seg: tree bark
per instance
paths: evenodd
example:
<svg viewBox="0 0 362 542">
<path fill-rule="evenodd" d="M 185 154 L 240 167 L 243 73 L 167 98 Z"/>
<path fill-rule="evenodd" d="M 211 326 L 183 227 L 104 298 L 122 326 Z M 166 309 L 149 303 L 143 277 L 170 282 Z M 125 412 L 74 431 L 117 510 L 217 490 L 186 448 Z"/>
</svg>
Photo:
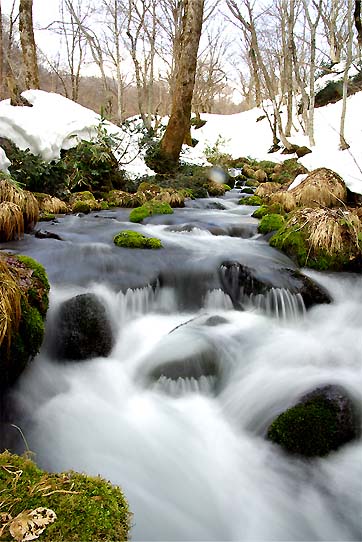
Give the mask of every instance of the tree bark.
<svg viewBox="0 0 362 542">
<path fill-rule="evenodd" d="M 355 0 L 354 18 L 356 30 L 357 30 L 357 36 L 359 47 L 362 47 L 362 33 L 361 12 L 361 0 Z"/>
<path fill-rule="evenodd" d="M 33 4 L 33 0 L 20 0 L 19 9 L 19 25 L 21 45 L 26 74 L 26 87 L 28 88 L 39 89 L 39 77 L 36 53 L 36 48 L 34 36 L 32 10 Z"/>
<path fill-rule="evenodd" d="M 161 141 L 161 151 L 164 156 L 173 163 L 177 164 L 185 136 L 190 127 L 191 106 L 195 80 L 197 61 L 198 48 L 201 34 L 203 18 L 204 0 L 185 0 L 185 8 L 181 40 L 180 55 L 177 63 L 178 67 L 172 101 L 172 105 L 170 119 L 164 135 Z"/>
<path fill-rule="evenodd" d="M 1 0 L 0 1 L 0 99 L 4 99 L 4 65 L 5 61 L 4 56 L 4 51 L 3 30 L 3 22 L 2 17 Z"/>
<path fill-rule="evenodd" d="M 349 36 L 347 44 L 347 55 L 343 79 L 343 94 L 342 109 L 340 127 L 340 149 L 345 150 L 349 148 L 349 144 L 347 142 L 345 138 L 345 121 L 347 105 L 348 83 L 348 79 L 349 69 L 352 63 L 353 29 L 353 18 L 352 14 L 353 8 L 353 0 L 348 0 L 348 7 L 347 11 L 348 15 L 348 36 Z"/>
</svg>

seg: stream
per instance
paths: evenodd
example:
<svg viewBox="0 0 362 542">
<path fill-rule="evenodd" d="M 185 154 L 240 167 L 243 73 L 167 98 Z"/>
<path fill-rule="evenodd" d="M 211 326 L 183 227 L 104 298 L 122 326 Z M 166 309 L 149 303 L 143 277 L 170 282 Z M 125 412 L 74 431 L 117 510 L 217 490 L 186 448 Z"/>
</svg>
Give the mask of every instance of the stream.
<svg viewBox="0 0 362 542">
<path fill-rule="evenodd" d="M 339 384 L 345 388 L 357 406 L 362 410 L 362 275 L 302 271 L 329 292 L 333 303 L 315 305 L 306 311 L 302 299 L 275 288 L 269 296 L 255 296 L 236 311 L 231 298 L 221 286 L 220 271 L 224 262 L 233 261 L 260 269 L 271 279 L 286 267 L 296 269 L 290 259 L 274 249 L 257 232 L 258 221 L 251 217 L 254 207 L 237 205 L 240 193 L 234 189 L 223 197 L 195 200 L 170 215 L 156 215 L 137 225 L 128 222 L 129 209 L 95 212 L 84 216 L 66 215 L 51 223 L 39 223 L 37 228 L 58 234 L 62 240 L 37 238 L 27 234 L 23 240 L 0 246 L 34 257 L 45 266 L 51 284 L 50 303 L 43 349 L 21 378 L 13 396 L 22 429 L 40 467 L 54 471 L 75 470 L 105 477 L 123 488 L 133 514 L 131 536 L 133 541 L 356 541 L 362 539 L 362 440 L 353 441 L 325 458 L 308 461 L 285 455 L 280 448 L 264 439 L 268 426 L 279 413 L 296 403 L 302 395 L 324 384 Z M 57 314 L 60 304 L 79 294 L 94 292 L 105 306 L 115 340 L 110 355 L 83 361 L 59 362 L 51 351 L 57 334 Z M 132 229 L 161 240 L 164 248 L 157 250 L 123 249 L 113 245 L 113 236 L 123 229 Z"/>
</svg>

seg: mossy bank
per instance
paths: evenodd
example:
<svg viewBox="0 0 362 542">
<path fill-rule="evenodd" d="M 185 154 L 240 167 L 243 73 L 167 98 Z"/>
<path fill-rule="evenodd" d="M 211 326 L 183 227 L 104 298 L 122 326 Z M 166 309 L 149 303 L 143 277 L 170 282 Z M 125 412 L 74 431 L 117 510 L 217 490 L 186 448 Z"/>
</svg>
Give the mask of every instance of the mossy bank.
<svg viewBox="0 0 362 542">
<path fill-rule="evenodd" d="M 42 507 L 52 510 L 56 515 L 56 520 L 45 528 L 39 539 L 45 542 L 76 541 L 80 542 L 121 541 L 127 541 L 131 520 L 128 504 L 120 488 L 99 477 L 92 477 L 74 472 L 69 472 L 57 474 L 44 472 L 36 466 L 34 462 L 25 457 L 21 457 L 5 452 L 0 455 L 0 477 L 2 524 L 4 528 L 0 537 L 1 541 L 13 540 L 9 532 L 10 520 L 8 514 L 13 518 L 25 510 L 29 511 Z"/>
</svg>

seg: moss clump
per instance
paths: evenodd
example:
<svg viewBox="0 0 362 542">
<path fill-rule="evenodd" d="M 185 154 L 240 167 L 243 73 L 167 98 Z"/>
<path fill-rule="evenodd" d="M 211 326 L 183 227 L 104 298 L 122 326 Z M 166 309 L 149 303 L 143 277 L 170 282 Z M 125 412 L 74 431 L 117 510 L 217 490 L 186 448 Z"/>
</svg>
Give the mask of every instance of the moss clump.
<svg viewBox="0 0 362 542">
<path fill-rule="evenodd" d="M 272 231 L 275 231 L 280 229 L 285 223 L 284 217 L 278 214 L 267 214 L 262 217 L 262 218 L 260 223 L 258 227 L 258 232 L 264 234 L 266 234 Z"/>
<path fill-rule="evenodd" d="M 116 246 L 126 248 L 156 249 L 162 248 L 162 244 L 160 240 L 156 238 L 149 238 L 137 232 L 130 230 L 123 230 L 114 237 L 114 242 Z"/>
<path fill-rule="evenodd" d="M 84 213 L 86 214 L 90 212 L 91 210 L 90 204 L 88 202 L 82 201 L 77 201 L 73 204 L 72 211 L 75 213 Z"/>
<path fill-rule="evenodd" d="M 32 270 L 32 287 L 28 291 L 28 295 L 30 294 L 32 296 L 35 305 L 39 310 L 43 317 L 45 316 L 48 308 L 48 294 L 50 287 L 49 283 L 44 267 L 38 262 L 32 258 L 28 256 L 22 255 L 18 255 L 16 259 L 27 267 L 27 268 Z M 37 279 L 35 283 L 33 280 Z"/>
<path fill-rule="evenodd" d="M 162 151 L 160 141 L 151 145 L 147 150 L 145 156 L 145 162 L 148 167 L 157 173 L 162 174 L 172 173 L 176 170 L 178 166 L 178 162 L 171 159 Z"/>
<path fill-rule="evenodd" d="M 245 182 L 245 186 L 250 187 L 258 187 L 260 183 L 256 180 L 251 179 L 247 179 Z"/>
<path fill-rule="evenodd" d="M 241 190 L 241 193 L 249 194 L 250 195 L 254 194 L 254 192 L 253 188 L 247 186 L 245 187 Z"/>
<path fill-rule="evenodd" d="M 162 202 L 156 200 L 152 200 L 147 202 L 140 207 L 138 207 L 132 210 L 129 217 L 130 221 L 136 223 L 141 222 L 143 219 L 156 214 L 173 214 L 173 210 L 168 203 Z"/>
<path fill-rule="evenodd" d="M 0 457 L 0 481 L 2 505 L 2 512 L 11 514 L 13 518 L 23 511 L 43 507 L 53 510 L 56 514 L 57 518 L 54 523 L 48 526 L 39 539 L 45 542 L 60 542 L 77 541 L 81 542 L 108 541 L 114 540 L 127 541 L 130 527 L 130 514 L 127 502 L 120 488 L 99 477 L 92 477 L 74 472 L 55 474 L 42 471 L 31 460 L 4 452 Z M 11 539 L 8 528 L 5 528 L 0 540 L 7 540 Z"/>
<path fill-rule="evenodd" d="M 325 456 L 332 450 L 336 448 L 335 437 L 337 427 L 336 420 L 336 411 L 332 404 L 320 397 L 305 403 L 298 404 L 279 415 L 269 428 L 267 436 L 269 440 L 280 445 L 287 451 L 293 454 L 297 454 L 308 457 L 319 456 Z"/>
<path fill-rule="evenodd" d="M 260 197 L 258 196 L 248 196 L 239 200 L 239 205 L 244 205 L 257 206 L 262 204 L 262 201 Z"/>
<path fill-rule="evenodd" d="M 261 219 L 261 218 L 269 213 L 269 209 L 267 205 L 262 205 L 256 209 L 252 214 L 252 217 L 259 219 Z"/>
<path fill-rule="evenodd" d="M 41 213 L 39 217 L 39 221 L 51 221 L 55 219 L 55 214 L 51 213 Z"/>
</svg>

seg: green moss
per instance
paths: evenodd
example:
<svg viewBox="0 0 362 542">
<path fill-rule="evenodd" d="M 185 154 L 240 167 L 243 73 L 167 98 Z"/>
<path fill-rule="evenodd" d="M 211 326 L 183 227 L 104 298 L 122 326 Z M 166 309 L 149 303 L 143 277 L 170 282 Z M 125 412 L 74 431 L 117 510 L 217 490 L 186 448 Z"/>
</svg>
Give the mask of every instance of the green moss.
<svg viewBox="0 0 362 542">
<path fill-rule="evenodd" d="M 22 320 L 20 326 L 20 335 L 26 340 L 27 346 L 27 351 L 33 358 L 39 351 L 43 340 L 44 332 L 44 321 L 38 309 L 24 302 L 24 299 L 22 302 Z"/>
<path fill-rule="evenodd" d="M 296 177 L 297 175 L 307 173 L 308 171 L 303 165 L 298 162 L 296 158 L 291 158 L 293 159 L 288 159 L 278 165 L 277 171 L 274 172 L 270 177 L 273 182 L 277 182 L 281 184 L 288 183 L 292 182 Z"/>
<path fill-rule="evenodd" d="M 89 203 L 85 201 L 77 201 L 73 204 L 72 209 L 72 211 L 75 213 L 79 212 L 82 213 L 88 213 L 91 211 L 91 207 Z"/>
<path fill-rule="evenodd" d="M 254 206 L 263 204 L 262 203 L 262 201 L 260 197 L 258 196 L 248 196 L 239 200 L 239 205 L 249 205 Z"/>
<path fill-rule="evenodd" d="M 38 279 L 27 291 L 27 295 L 32 304 L 36 305 L 42 316 L 45 316 L 48 308 L 48 294 L 50 287 L 48 279 L 44 267 L 38 262 L 29 256 L 21 255 L 17 255 L 17 260 L 32 270 L 32 279 Z"/>
<path fill-rule="evenodd" d="M 245 186 L 250 187 L 258 187 L 260 183 L 256 180 L 251 179 L 247 179 L 245 182 Z"/>
<path fill-rule="evenodd" d="M 136 208 L 131 211 L 129 218 L 130 221 L 136 223 L 141 222 L 145 218 L 152 215 L 159 214 L 173 214 L 173 210 L 169 204 L 155 200 L 151 200 L 141 206 Z"/>
<path fill-rule="evenodd" d="M 137 232 L 130 230 L 123 230 L 114 237 L 114 242 L 116 246 L 126 248 L 157 249 L 162 248 L 162 244 L 160 240 L 156 238 L 149 238 Z"/>
<path fill-rule="evenodd" d="M 225 190 L 226 191 L 230 191 L 231 189 L 231 188 L 228 184 L 224 184 L 222 185 Z"/>
<path fill-rule="evenodd" d="M 101 210 L 108 210 L 110 206 L 109 205 L 107 201 L 102 201 L 100 202 Z"/>
<path fill-rule="evenodd" d="M 139 207 L 137 207 L 131 211 L 130 215 L 129 216 L 129 220 L 134 223 L 138 223 L 142 221 L 146 217 L 150 216 L 150 211 L 146 208 L 143 206 Z"/>
<path fill-rule="evenodd" d="M 254 194 L 254 191 L 252 187 L 246 187 L 248 186 L 244 187 L 241 191 L 241 193 L 249 194 L 250 195 Z"/>
<path fill-rule="evenodd" d="M 348 269 L 351 264 L 351 255 L 346 249 L 346 252 L 339 252 L 334 254 L 330 254 L 321 248 L 317 253 L 311 251 L 308 242 L 308 233 L 297 224 L 292 226 L 285 224 L 277 233 L 273 235 L 269 241 L 270 245 L 284 252 L 301 267 L 308 267 L 322 271 L 329 270 L 340 271 L 338 270 Z"/>
<path fill-rule="evenodd" d="M 43 471 L 36 466 L 31 460 L 5 452 L 0 455 L 0 480 L 2 507 L 2 512 L 8 512 L 14 517 L 24 510 L 32 510 L 39 507 L 49 508 L 56 513 L 57 518 L 53 524 L 49 525 L 41 535 L 39 540 L 46 542 L 61 542 L 76 541 L 80 542 L 127 541 L 131 516 L 127 502 L 120 488 L 99 477 L 92 477 L 74 472 L 56 474 Z M 11 540 L 7 527 L 0 540 Z"/>
<path fill-rule="evenodd" d="M 290 453 L 297 454 L 309 457 L 326 455 L 335 448 L 336 418 L 336 413 L 331 403 L 326 401 L 321 398 L 317 398 L 305 403 L 301 403 L 289 409 L 277 417 L 271 425 L 268 431 L 268 439 L 280 445 Z"/>
<path fill-rule="evenodd" d="M 267 214 L 262 217 L 262 218 L 258 227 L 258 232 L 264 234 L 268 233 L 272 231 L 279 230 L 285 223 L 284 217 L 278 214 Z"/>
<path fill-rule="evenodd" d="M 51 213 L 48 213 L 44 212 L 45 213 L 41 213 L 39 217 L 39 221 L 51 221 L 55 219 L 55 214 Z"/>
<path fill-rule="evenodd" d="M 259 219 L 268 214 L 269 210 L 267 205 L 262 205 L 256 209 L 252 214 L 252 217 Z"/>
<path fill-rule="evenodd" d="M 174 161 L 167 156 L 162 150 L 159 142 L 152 144 L 147 150 L 145 156 L 145 162 L 148 167 L 157 173 L 163 174 L 167 173 L 171 173 L 175 171 L 178 167 L 178 161 Z"/>
</svg>

